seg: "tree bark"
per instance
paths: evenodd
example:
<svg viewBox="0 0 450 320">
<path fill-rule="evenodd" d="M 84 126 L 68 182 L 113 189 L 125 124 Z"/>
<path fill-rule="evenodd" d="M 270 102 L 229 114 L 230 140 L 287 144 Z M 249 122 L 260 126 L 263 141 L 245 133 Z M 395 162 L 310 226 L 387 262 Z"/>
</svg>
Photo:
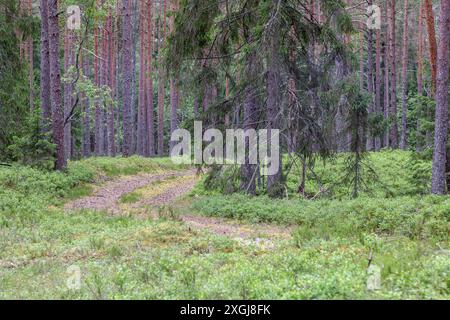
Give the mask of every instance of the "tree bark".
<svg viewBox="0 0 450 320">
<path fill-rule="evenodd" d="M 432 193 L 440 195 L 445 194 L 446 190 L 446 169 L 447 155 L 448 125 L 448 102 L 449 80 L 449 54 L 450 32 L 450 2 L 447 0 L 440 0 L 440 11 L 439 48 L 438 52 L 437 71 L 436 102 L 435 135 L 435 144 L 433 162 Z"/>
<path fill-rule="evenodd" d="M 367 80 L 368 92 L 371 98 L 369 106 L 368 114 L 371 115 L 377 114 L 376 113 L 374 101 L 374 91 L 373 68 L 373 30 L 369 29 L 367 32 L 368 37 L 367 56 Z M 372 134 L 372 133 L 368 131 L 367 138 L 366 147 L 367 151 L 371 151 L 375 150 L 375 139 Z M 369 0 L 368 4 L 372 6 L 372 0 Z"/>
<path fill-rule="evenodd" d="M 147 143 L 146 152 L 147 156 L 154 156 L 155 154 L 154 124 L 154 106 L 153 102 L 154 98 L 153 89 L 153 63 L 152 59 L 153 49 L 153 0 L 149 0 L 147 4 L 147 60 L 146 64 L 147 70 L 146 76 L 147 80 L 146 91 L 146 107 L 147 139 Z"/>
<path fill-rule="evenodd" d="M 170 100 L 171 104 L 170 127 L 170 136 L 178 127 L 178 73 L 179 72 L 175 71 L 170 80 Z M 169 32 L 174 32 L 174 14 L 178 8 L 176 0 L 172 0 L 171 7 L 171 14 L 169 20 Z M 170 151 L 175 144 L 175 142 L 170 142 Z"/>
<path fill-rule="evenodd" d="M 407 99 L 408 79 L 407 69 L 408 65 L 408 50 L 409 34 L 408 25 L 409 13 L 408 15 L 409 8 L 409 4 L 408 0 L 404 0 L 404 21 L 403 34 L 402 57 L 402 127 L 400 147 L 403 151 L 407 149 Z"/>
<path fill-rule="evenodd" d="M 389 55 L 390 45 L 389 39 L 390 37 L 389 32 L 390 34 L 390 28 L 388 24 L 385 31 L 384 61 L 384 117 L 385 121 L 389 121 L 389 115 L 390 93 L 390 86 L 389 79 L 390 81 L 389 73 L 390 59 Z M 384 147 L 386 148 L 390 146 L 389 135 L 389 130 L 386 130 L 384 136 Z M 385 9 L 385 14 L 387 21 L 389 16 L 389 4 L 386 0 Z"/>
<path fill-rule="evenodd" d="M 430 0 L 425 0 L 424 5 L 425 6 L 426 20 L 428 34 L 429 48 L 430 62 L 431 66 L 432 92 L 434 96 L 436 90 L 437 80 L 437 43 L 435 31 L 435 21 L 433 12 L 432 1 Z"/>
<path fill-rule="evenodd" d="M 424 8 L 423 4 L 421 5 L 420 6 L 420 10 L 418 20 L 418 41 L 417 62 L 417 90 L 419 95 L 423 95 L 423 51 L 424 47 L 423 30 L 423 22 Z"/>
<path fill-rule="evenodd" d="M 82 153 L 83 157 L 90 157 L 91 153 L 91 141 L 90 118 L 90 99 L 84 94 L 84 98 L 83 103 L 84 107 L 83 118 L 83 130 L 82 149 Z M 89 56 L 85 55 L 87 56 L 83 58 L 83 72 L 86 79 L 90 78 L 90 69 Z"/>
<path fill-rule="evenodd" d="M 382 114 L 381 93 L 381 83 L 382 79 L 381 66 L 381 30 L 377 30 L 376 35 L 376 59 L 375 65 L 376 63 L 375 78 L 375 108 L 377 114 Z M 381 147 L 381 138 L 378 134 L 375 138 L 375 151 L 380 151 Z"/>
<path fill-rule="evenodd" d="M 112 157 L 116 156 L 115 131 L 115 106 L 114 102 L 116 99 L 116 78 L 115 71 L 116 67 L 115 58 L 115 30 L 113 30 L 113 15 L 111 11 L 110 11 L 108 19 L 108 24 L 109 64 L 109 84 L 111 96 L 113 102 L 109 104 L 108 117 L 108 155 Z"/>
<path fill-rule="evenodd" d="M 390 130 L 390 145 L 393 149 L 397 149 L 399 145 L 398 140 L 397 108 L 397 87 L 396 56 L 396 42 L 395 38 L 396 32 L 396 0 L 390 0 L 390 13 L 388 21 L 390 29 L 389 36 L 390 70 L 390 106 L 389 110 L 391 123 Z"/>
<path fill-rule="evenodd" d="M 96 156 L 100 156 L 102 153 L 102 138 L 101 140 L 102 125 L 101 108 L 99 98 L 96 97 L 94 101 L 95 107 L 95 115 L 94 122 L 95 120 L 94 137 L 94 151 Z M 99 44 L 99 27 L 95 22 L 94 29 L 94 40 L 93 38 L 94 44 L 94 85 L 98 88 L 100 87 L 99 64 L 99 52 L 98 48 Z"/>
<path fill-rule="evenodd" d="M 145 118 L 146 110 L 146 81 L 145 77 L 146 69 L 146 63 L 147 57 L 145 51 L 146 44 L 145 43 L 145 23 L 144 19 L 146 16 L 146 8 L 144 3 L 140 3 L 140 26 L 139 30 L 140 40 L 140 56 L 139 79 L 139 100 L 138 104 L 137 125 L 137 151 L 140 156 L 145 156 L 146 152 L 145 147 L 146 143 L 145 139 L 147 126 L 146 125 L 146 116 Z"/>
<path fill-rule="evenodd" d="M 72 51 L 73 35 L 72 31 L 66 28 L 64 38 L 64 69 L 67 77 L 70 69 L 73 64 L 73 53 Z M 64 120 L 69 118 L 72 107 L 72 80 L 69 76 L 69 79 L 64 82 Z M 71 158 L 72 143 L 71 126 L 71 121 L 67 121 L 64 127 L 64 138 L 65 154 L 67 160 Z"/>
<path fill-rule="evenodd" d="M 41 72 L 40 77 L 40 82 L 41 116 L 42 118 L 41 123 L 41 127 L 43 132 L 48 132 L 50 129 L 50 123 L 52 115 L 51 109 L 50 90 L 50 76 L 49 53 L 49 30 L 48 25 L 49 21 L 48 12 L 48 0 L 40 0 L 41 28 L 40 43 L 41 47 L 40 52 L 41 57 L 40 62 L 40 68 Z"/>
<path fill-rule="evenodd" d="M 131 9 L 130 0 L 123 0 L 122 4 L 123 8 L 123 31 L 122 36 L 123 58 L 123 131 L 123 135 L 124 139 L 123 144 L 123 156 L 128 157 L 131 155 L 132 133 L 132 118 L 131 114 L 132 102 L 131 86 L 132 80 L 132 49 L 133 51 L 132 34 Z"/>
<path fill-rule="evenodd" d="M 162 8 L 162 20 L 163 26 L 160 26 L 159 48 L 158 57 L 159 62 L 158 69 L 158 108 L 157 112 L 158 120 L 158 128 L 157 132 L 158 140 L 158 155 L 162 156 L 164 153 L 164 116 L 165 94 L 165 74 L 162 63 L 162 49 L 164 45 L 165 41 L 166 29 L 166 16 L 167 0 L 164 0 Z"/>
<path fill-rule="evenodd" d="M 267 119 L 268 133 L 267 142 L 270 147 L 272 142 L 272 138 L 274 134 L 272 130 L 279 129 L 281 113 L 282 96 L 280 87 L 282 82 L 281 73 L 281 64 L 282 58 L 279 51 L 281 46 L 279 34 L 280 28 L 280 17 L 274 16 L 271 30 L 269 30 L 267 35 L 268 39 L 268 63 L 267 86 Z M 267 187 L 268 193 L 274 196 L 281 196 L 280 192 L 282 184 L 281 156 L 276 174 L 268 176 L 267 181 Z M 274 1 L 275 9 L 276 7 L 276 2 Z"/>
<path fill-rule="evenodd" d="M 64 114 L 61 99 L 61 77 L 60 70 L 59 47 L 59 25 L 58 4 L 58 0 L 48 0 L 48 11 L 49 21 L 48 25 L 49 29 L 49 54 L 50 76 L 50 93 L 52 104 L 52 117 L 53 139 L 56 146 L 56 157 L 55 168 L 58 170 L 63 170 L 66 166 L 66 159 L 64 153 Z"/>
<path fill-rule="evenodd" d="M 34 53 L 33 46 L 33 39 L 32 35 L 30 35 L 27 40 L 28 65 L 29 71 L 29 100 L 30 110 L 34 110 L 34 64 L 33 53 Z M 28 16 L 32 17 L 32 0 L 28 0 L 27 10 Z"/>
</svg>

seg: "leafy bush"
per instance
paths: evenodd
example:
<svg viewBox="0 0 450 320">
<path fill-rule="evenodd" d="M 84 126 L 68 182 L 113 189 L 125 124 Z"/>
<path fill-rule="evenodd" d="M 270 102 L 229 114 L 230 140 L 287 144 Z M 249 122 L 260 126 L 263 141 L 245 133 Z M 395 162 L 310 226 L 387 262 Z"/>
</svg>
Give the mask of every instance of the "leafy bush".
<svg viewBox="0 0 450 320">
<path fill-rule="evenodd" d="M 198 199 L 193 204 L 193 208 L 208 216 L 221 217 L 245 220 L 255 222 L 266 222 L 284 224 L 291 224 L 300 226 L 302 232 L 311 232 L 317 235 L 348 237 L 357 237 L 363 233 L 374 233 L 388 235 L 404 236 L 413 239 L 434 239 L 440 241 L 447 241 L 450 216 L 450 198 L 440 197 L 401 197 L 393 199 L 376 199 L 364 198 L 343 201 L 337 200 L 321 200 L 317 201 L 299 200 L 276 200 L 266 197 L 252 198 L 242 195 L 234 195 L 232 196 L 211 196 Z"/>
</svg>

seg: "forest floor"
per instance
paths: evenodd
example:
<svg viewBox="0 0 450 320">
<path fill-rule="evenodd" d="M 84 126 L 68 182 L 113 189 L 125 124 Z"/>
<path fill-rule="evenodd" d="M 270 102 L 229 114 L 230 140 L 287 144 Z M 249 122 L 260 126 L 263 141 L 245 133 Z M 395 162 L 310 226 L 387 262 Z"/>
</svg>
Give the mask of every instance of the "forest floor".
<svg viewBox="0 0 450 320">
<path fill-rule="evenodd" d="M 249 197 L 239 194 L 225 195 L 213 190 L 206 190 L 201 178 L 190 167 L 174 165 L 169 159 L 119 158 L 94 158 L 70 163 L 66 173 L 52 172 L 21 166 L 0 169 L 0 299 L 450 299 L 450 252 L 449 247 L 450 197 L 434 197 L 421 194 L 408 180 L 411 175 L 406 166 L 409 154 L 385 152 L 377 155 L 373 160 L 374 168 L 380 173 L 381 187 L 373 184 L 374 194 L 354 200 L 345 197 L 345 185 L 335 190 L 335 194 L 312 201 L 295 196 L 299 177 L 293 176 L 288 179 L 289 199 L 275 200 L 265 196 Z M 344 163 L 339 159 L 334 163 L 314 168 L 323 184 L 335 184 Z M 380 268 L 382 283 L 378 290 L 368 290 L 368 263 Z M 308 177 L 308 188 L 311 193 L 317 193 L 313 175 Z M 424 172 L 429 172 L 429 162 L 419 163 Z"/>
<path fill-rule="evenodd" d="M 143 174 L 116 179 L 97 186 L 91 195 L 69 202 L 65 206 L 65 211 L 84 210 L 105 211 L 111 215 L 132 216 L 144 219 L 150 218 L 155 220 L 164 211 L 173 213 L 175 210 L 182 213 L 176 218 L 193 228 L 206 230 L 217 235 L 226 236 L 238 239 L 255 239 L 256 243 L 272 243 L 267 239 L 282 238 L 287 239 L 291 237 L 292 228 L 268 224 L 248 224 L 235 220 L 195 215 L 184 213 L 182 207 L 189 207 L 186 200 L 182 198 L 191 192 L 200 179 L 195 170 L 187 170 L 180 172 L 168 172 L 164 174 Z"/>
</svg>

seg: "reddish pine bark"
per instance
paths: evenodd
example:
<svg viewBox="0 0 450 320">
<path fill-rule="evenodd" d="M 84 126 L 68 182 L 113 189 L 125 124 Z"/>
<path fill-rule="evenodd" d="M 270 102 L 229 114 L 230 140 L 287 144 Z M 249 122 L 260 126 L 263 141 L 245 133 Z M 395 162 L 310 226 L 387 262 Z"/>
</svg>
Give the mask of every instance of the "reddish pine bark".
<svg viewBox="0 0 450 320">
<path fill-rule="evenodd" d="M 423 24 L 424 6 L 420 4 L 420 10 L 418 20 L 418 41 L 417 62 L 417 90 L 419 95 L 423 95 L 423 51 L 424 47 L 423 30 Z"/>
<path fill-rule="evenodd" d="M 91 145 L 90 114 L 90 102 L 89 98 L 84 93 L 83 98 L 83 104 L 84 108 L 83 117 L 83 128 L 82 149 L 82 153 L 83 157 L 89 157 L 91 154 Z M 85 56 L 87 57 L 83 57 L 82 66 L 83 64 L 83 73 L 87 80 L 90 76 L 90 69 L 89 56 Z"/>
<path fill-rule="evenodd" d="M 72 53 L 73 33 L 66 28 L 64 36 L 64 69 L 67 76 L 72 64 Z M 64 82 L 64 120 L 69 118 L 72 107 L 72 83 L 71 79 L 67 79 L 69 80 Z M 71 158 L 72 143 L 71 128 L 71 121 L 66 121 L 64 128 L 64 144 L 66 160 Z"/>
<path fill-rule="evenodd" d="M 374 91 L 373 68 L 373 30 L 369 29 L 367 32 L 368 38 L 367 43 L 367 82 L 368 92 L 371 97 L 371 101 L 370 102 L 368 111 L 369 115 L 375 113 L 374 100 Z M 367 135 L 367 139 L 366 148 L 369 152 L 375 149 L 375 139 L 370 132 Z M 369 0 L 367 4 L 372 5 L 372 0 Z"/>
<path fill-rule="evenodd" d="M 123 118 L 123 154 L 126 158 L 131 155 L 132 141 L 132 112 L 131 114 L 132 102 L 131 86 L 132 80 L 132 52 L 133 48 L 132 35 L 131 8 L 130 0 L 123 0 L 122 4 L 123 20 L 122 44 L 123 52 Z"/>
<path fill-rule="evenodd" d="M 163 20 L 162 31 L 159 37 L 159 43 L 160 41 L 159 50 L 159 55 L 158 78 L 158 108 L 157 112 L 158 120 L 158 128 L 157 132 L 158 140 L 158 155 L 164 155 L 164 115 L 165 93 L 165 76 L 163 67 L 162 62 L 162 49 L 164 45 L 166 32 L 166 16 L 167 0 L 164 1 L 162 8 L 162 18 Z"/>
<path fill-rule="evenodd" d="M 145 156 L 146 152 L 146 128 L 147 130 L 146 121 L 146 83 L 146 62 L 147 58 L 145 50 L 146 46 L 145 33 L 145 27 L 146 25 L 144 20 L 146 17 L 146 7 L 144 3 L 140 3 L 140 24 L 139 28 L 140 44 L 140 52 L 139 50 L 140 58 L 139 81 L 138 110 L 137 117 L 137 151 L 141 156 Z"/>
<path fill-rule="evenodd" d="M 101 108 L 99 104 L 98 97 L 94 101 L 95 116 L 94 121 L 95 122 L 94 127 L 94 151 L 96 156 L 100 156 L 102 152 L 101 153 L 102 147 L 101 134 L 102 130 L 101 129 L 102 125 L 101 112 Z M 94 24 L 94 82 L 95 86 L 100 87 L 99 64 L 99 48 L 98 50 L 99 42 L 99 28 L 97 24 Z"/>
<path fill-rule="evenodd" d="M 33 39 L 31 35 L 27 40 L 28 65 L 29 70 L 28 74 L 29 78 L 29 98 L 30 110 L 34 110 L 34 70 L 33 51 L 34 53 L 33 46 Z M 32 0 L 28 0 L 27 7 L 27 12 L 28 16 L 32 16 Z"/>
<path fill-rule="evenodd" d="M 101 31 L 100 54 L 100 87 L 104 89 L 108 86 L 108 71 L 109 65 L 108 61 L 107 28 L 107 20 L 105 20 L 102 27 Z M 107 130 L 106 119 L 107 117 L 105 108 L 106 108 L 105 100 L 102 98 L 100 108 L 101 113 L 100 124 L 101 127 L 100 132 L 100 155 L 105 156 L 108 148 L 107 143 Z"/>
<path fill-rule="evenodd" d="M 40 68 L 41 72 L 40 79 L 40 84 L 41 114 L 42 120 L 41 125 L 43 132 L 48 132 L 50 129 L 50 123 L 52 114 L 51 110 L 50 89 L 50 76 L 49 53 L 49 32 L 48 25 L 49 21 L 48 14 L 48 0 L 40 0 L 41 27 L 40 42 L 41 47 L 40 52 L 41 59 L 40 60 Z"/>
<path fill-rule="evenodd" d="M 110 9 L 108 20 L 108 33 L 109 67 L 109 85 L 113 102 L 109 104 L 108 116 L 107 123 L 108 155 L 112 157 L 116 155 L 115 132 L 115 107 L 114 102 L 116 99 L 116 83 L 115 85 L 116 77 L 115 70 L 116 66 L 115 59 L 115 34 L 113 28 L 113 15 Z"/>
<path fill-rule="evenodd" d="M 155 154 L 154 124 L 154 107 L 153 102 L 154 98 L 153 93 L 153 63 L 152 59 L 153 49 L 153 1 L 149 0 L 147 4 L 147 59 L 146 67 L 147 67 L 146 77 L 147 79 L 146 102 L 146 106 L 147 140 L 147 156 L 154 156 Z"/>
<path fill-rule="evenodd" d="M 402 129 L 400 147 L 403 151 L 407 149 L 407 91 L 408 79 L 407 75 L 408 59 L 408 44 L 409 38 L 408 21 L 409 17 L 408 13 L 409 9 L 409 4 L 408 0 L 404 0 L 404 21 L 403 34 L 402 57 Z"/>
<path fill-rule="evenodd" d="M 397 149 L 399 144 L 398 139 L 397 109 L 397 73 L 396 71 L 397 67 L 396 56 L 397 58 L 396 49 L 397 51 L 395 38 L 396 32 L 396 0 L 390 0 L 390 13 L 388 21 L 389 27 L 390 28 L 389 35 L 389 43 L 390 65 L 390 101 L 389 114 L 391 122 L 390 131 L 389 138 L 390 136 L 390 146 L 395 149 Z"/>
<path fill-rule="evenodd" d="M 55 168 L 58 170 L 63 170 L 66 166 L 66 159 L 64 153 L 64 117 L 63 108 L 61 100 L 61 77 L 60 70 L 59 47 L 59 29 L 58 0 L 48 0 L 48 13 L 49 21 L 48 25 L 49 29 L 49 51 L 50 79 L 50 93 L 52 104 L 52 117 L 53 141 L 56 146 L 56 157 Z"/>
<path fill-rule="evenodd" d="M 431 76 L 432 82 L 432 88 L 433 96 L 436 90 L 437 80 L 437 43 L 435 31 L 435 24 L 433 11 L 432 4 L 432 0 L 425 0 L 424 5 L 425 6 L 426 20 L 428 35 L 429 48 L 429 52 L 431 68 L 432 78 Z"/>
<path fill-rule="evenodd" d="M 170 136 L 178 127 L 178 72 L 174 72 L 176 73 L 172 76 L 170 82 L 170 97 L 171 103 L 170 132 Z M 178 7 L 176 0 L 172 0 L 171 8 L 172 13 L 169 20 L 169 31 L 172 32 L 174 31 L 174 14 Z M 171 141 L 170 146 L 170 151 L 175 143 Z"/>
<path fill-rule="evenodd" d="M 389 53 L 390 48 L 389 47 L 390 43 L 389 42 L 389 37 L 390 29 L 387 25 L 385 32 L 385 36 L 384 59 L 384 89 L 385 87 L 384 94 L 384 117 L 385 121 L 388 121 L 389 117 L 390 90 L 389 75 L 389 68 L 390 64 Z M 386 130 L 384 137 L 384 147 L 389 147 L 389 130 Z M 385 14 L 386 20 L 389 16 L 389 5 L 386 1 L 385 8 Z"/>
<path fill-rule="evenodd" d="M 375 65 L 376 63 L 375 72 L 375 107 L 377 115 L 382 113 L 381 96 L 381 83 L 382 79 L 381 68 L 381 30 L 377 30 L 376 35 L 376 54 Z M 375 151 L 379 151 L 381 148 L 381 139 L 378 135 L 375 139 Z"/>
<path fill-rule="evenodd" d="M 448 123 L 449 117 L 448 113 L 449 69 L 449 55 L 450 33 L 450 2 L 447 0 L 440 0 L 439 44 L 437 66 L 436 106 L 435 131 L 435 145 L 433 161 L 432 193 L 440 195 L 446 193 L 446 164 L 450 153 L 447 149 L 448 131 Z"/>
</svg>

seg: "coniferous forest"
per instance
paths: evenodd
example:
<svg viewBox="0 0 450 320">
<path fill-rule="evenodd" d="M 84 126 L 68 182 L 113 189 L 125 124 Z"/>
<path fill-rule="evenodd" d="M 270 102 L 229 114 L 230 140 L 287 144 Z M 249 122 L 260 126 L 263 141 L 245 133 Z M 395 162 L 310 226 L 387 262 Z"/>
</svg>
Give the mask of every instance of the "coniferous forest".
<svg viewBox="0 0 450 320">
<path fill-rule="evenodd" d="M 450 189 L 449 92 L 450 0 L 0 0 L 0 299 L 286 300 L 385 299 L 449 300 L 450 296 Z M 181 132 L 190 137 L 182 147 L 184 160 L 180 161 Z"/>
</svg>

